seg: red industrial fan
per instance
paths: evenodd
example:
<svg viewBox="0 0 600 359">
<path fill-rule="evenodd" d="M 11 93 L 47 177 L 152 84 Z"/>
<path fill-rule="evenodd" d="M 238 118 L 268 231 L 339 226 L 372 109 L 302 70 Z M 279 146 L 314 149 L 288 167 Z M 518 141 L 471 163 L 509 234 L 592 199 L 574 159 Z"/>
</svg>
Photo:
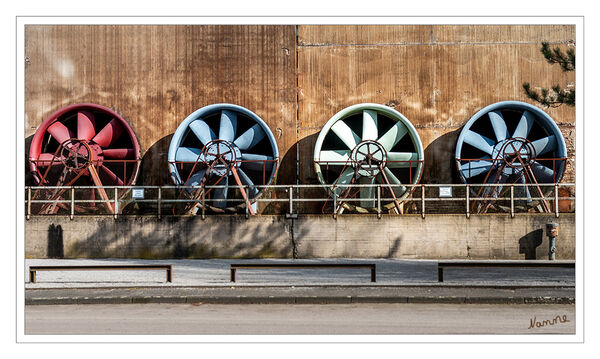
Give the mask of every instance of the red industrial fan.
<svg viewBox="0 0 600 359">
<path fill-rule="evenodd" d="M 129 125 L 119 114 L 108 108 L 96 104 L 82 103 L 64 107 L 50 115 L 38 128 L 32 140 L 29 153 L 30 170 L 36 183 L 40 186 L 49 186 L 50 188 L 37 191 L 33 196 L 46 201 L 35 211 L 41 214 L 57 213 L 60 208 L 68 208 L 68 204 L 62 203 L 63 195 L 67 189 L 53 187 L 76 186 L 81 187 L 90 186 L 84 193 L 75 209 L 79 212 L 95 211 L 97 207 L 95 202 L 96 194 L 102 199 L 107 210 L 113 214 L 115 210 L 104 187 L 130 185 L 134 184 L 138 174 L 140 159 L 139 144 L 133 131 Z"/>
</svg>

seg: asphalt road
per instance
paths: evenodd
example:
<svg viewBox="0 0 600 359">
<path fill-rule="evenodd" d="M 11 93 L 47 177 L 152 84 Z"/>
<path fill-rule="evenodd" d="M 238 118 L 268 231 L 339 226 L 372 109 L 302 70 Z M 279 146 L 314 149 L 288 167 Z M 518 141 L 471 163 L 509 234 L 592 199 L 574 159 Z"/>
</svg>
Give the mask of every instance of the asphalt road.
<svg viewBox="0 0 600 359">
<path fill-rule="evenodd" d="M 115 305 L 40 305 L 25 307 L 25 334 L 266 334 L 472 334 L 547 334 L 552 333 L 575 334 L 575 306 L 567 304 L 541 305 L 441 304 L 368 304 L 292 305 L 288 304 L 250 305 L 197 304 L 137 304 Z"/>
</svg>

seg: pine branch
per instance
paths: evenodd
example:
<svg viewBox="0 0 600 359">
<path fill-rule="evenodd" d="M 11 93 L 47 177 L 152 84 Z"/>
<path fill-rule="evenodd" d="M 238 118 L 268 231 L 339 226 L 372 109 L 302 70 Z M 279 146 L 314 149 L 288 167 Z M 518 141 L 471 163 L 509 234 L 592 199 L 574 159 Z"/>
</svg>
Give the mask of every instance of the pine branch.
<svg viewBox="0 0 600 359">
<path fill-rule="evenodd" d="M 540 89 L 540 93 L 532 89 L 529 83 L 523 83 L 523 88 L 527 97 L 539 103 L 545 107 L 558 107 L 563 104 L 570 106 L 575 106 L 575 89 L 561 89 L 559 85 L 553 86 L 551 91 L 544 88 Z"/>
<path fill-rule="evenodd" d="M 547 108 L 550 107 L 558 107 L 564 104 L 571 106 L 575 106 L 575 89 L 573 88 L 562 89 L 559 84 L 552 86 L 551 90 L 545 88 L 541 88 L 539 93 L 535 90 L 532 89 L 529 83 L 523 83 L 523 89 L 527 97 Z M 557 47 L 551 50 L 548 42 L 543 42 L 540 51 L 549 64 L 559 64 L 564 72 L 575 70 L 575 53 L 574 49 L 568 49 L 565 54 Z"/>
<path fill-rule="evenodd" d="M 575 53 L 574 49 L 568 49 L 565 55 L 558 47 L 551 50 L 548 42 L 543 42 L 540 50 L 543 55 L 549 63 L 553 64 L 556 63 L 560 65 L 563 71 L 571 71 L 575 70 Z"/>
</svg>

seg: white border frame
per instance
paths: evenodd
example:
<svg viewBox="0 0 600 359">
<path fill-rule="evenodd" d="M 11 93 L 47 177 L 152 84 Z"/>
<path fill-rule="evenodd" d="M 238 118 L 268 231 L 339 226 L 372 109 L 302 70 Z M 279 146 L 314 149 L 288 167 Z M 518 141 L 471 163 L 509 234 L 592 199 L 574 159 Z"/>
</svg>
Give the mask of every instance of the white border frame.
<svg viewBox="0 0 600 359">
<path fill-rule="evenodd" d="M 330 343 L 388 343 L 392 342 L 435 343 L 578 343 L 584 342 L 584 260 L 583 222 L 584 212 L 583 162 L 584 158 L 583 142 L 584 95 L 584 21 L 583 17 L 553 17 L 395 17 L 391 16 L 375 17 L 319 17 L 315 16 L 307 17 L 292 16 L 288 17 L 270 16 L 244 17 L 123 17 L 119 16 L 97 17 L 46 17 L 24 16 L 16 18 L 16 172 L 16 278 L 17 342 L 104 342 L 123 343 L 140 342 L 144 343 L 169 342 L 251 343 L 262 342 L 288 343 L 293 342 Z M 526 24 L 559 24 L 576 26 L 576 43 L 580 49 L 576 61 L 577 68 L 575 86 L 577 95 L 576 118 L 576 146 L 577 158 L 575 167 L 577 195 L 576 206 L 576 274 L 576 335 L 469 335 L 435 336 L 391 335 L 387 336 L 325 335 L 289 335 L 225 336 L 221 335 L 209 336 L 196 335 L 184 336 L 155 335 L 151 336 L 126 335 L 78 336 L 55 335 L 51 336 L 24 335 L 24 216 L 19 214 L 24 213 L 24 147 L 22 142 L 24 138 L 24 62 L 20 60 L 24 54 L 24 26 L 30 24 L 84 24 L 91 24 L 274 24 L 292 24 L 297 25 L 320 24 L 397 24 L 401 25 L 422 24 L 480 24 L 484 25 L 503 24 L 509 25 Z M 553 5 L 547 4 L 548 9 Z"/>
</svg>

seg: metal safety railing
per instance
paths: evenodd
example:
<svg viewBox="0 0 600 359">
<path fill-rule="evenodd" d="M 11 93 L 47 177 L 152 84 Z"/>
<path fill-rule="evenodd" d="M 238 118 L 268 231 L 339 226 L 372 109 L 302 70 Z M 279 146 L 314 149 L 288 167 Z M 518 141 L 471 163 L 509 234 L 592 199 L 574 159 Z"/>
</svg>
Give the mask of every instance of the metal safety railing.
<svg viewBox="0 0 600 359">
<path fill-rule="evenodd" d="M 353 197 L 341 198 L 331 185 L 314 184 L 300 185 L 241 186 L 237 185 L 195 186 L 85 186 L 76 187 L 56 186 L 25 186 L 25 201 L 26 217 L 43 214 L 67 214 L 72 218 L 76 215 L 86 214 L 119 216 L 128 214 L 137 215 L 182 215 L 170 210 L 174 205 L 197 205 L 200 209 L 200 215 L 205 218 L 208 207 L 223 201 L 242 210 L 230 212 L 249 215 L 249 205 L 277 205 L 279 210 L 275 214 L 287 214 L 291 215 L 316 213 L 315 204 L 331 206 L 321 213 L 329 213 L 336 217 L 341 206 L 370 201 L 372 205 L 367 212 L 377 214 L 379 218 L 387 208 L 383 208 L 397 198 L 390 191 L 397 191 L 410 194 L 405 198 L 400 198 L 400 202 L 407 208 L 410 203 L 415 206 L 404 214 L 419 214 L 424 218 L 427 213 L 434 214 L 436 205 L 453 202 L 454 206 L 446 207 L 440 213 L 457 214 L 464 214 L 468 217 L 477 213 L 472 209 L 477 203 L 501 204 L 502 212 L 514 217 L 515 213 L 531 210 L 532 206 L 523 204 L 545 201 L 557 218 L 560 213 L 561 203 L 567 203 L 566 207 L 571 209 L 561 212 L 573 212 L 575 198 L 574 193 L 575 185 L 571 183 L 543 184 L 513 184 L 480 184 L 476 185 L 462 184 L 411 184 L 389 185 L 358 184 L 338 185 L 337 189 L 354 189 L 358 192 L 363 189 L 362 197 Z M 209 198 L 205 195 L 211 190 L 227 188 L 238 191 L 242 187 L 247 194 L 251 188 L 265 191 L 258 198 L 248 199 L 233 197 L 224 199 Z M 109 199 L 99 199 L 91 194 L 102 188 L 109 194 Z M 495 196 L 476 196 L 486 188 L 490 188 L 487 193 L 500 193 Z M 122 210 L 135 205 L 139 208 L 131 211 Z M 566 189 L 567 196 L 559 195 L 560 189 Z M 184 192 L 195 194 L 186 198 L 180 194 Z M 528 187 L 529 196 L 516 195 L 520 192 L 525 194 Z M 109 210 L 104 212 L 103 206 Z M 365 197 L 365 193 L 371 194 Z"/>
</svg>

